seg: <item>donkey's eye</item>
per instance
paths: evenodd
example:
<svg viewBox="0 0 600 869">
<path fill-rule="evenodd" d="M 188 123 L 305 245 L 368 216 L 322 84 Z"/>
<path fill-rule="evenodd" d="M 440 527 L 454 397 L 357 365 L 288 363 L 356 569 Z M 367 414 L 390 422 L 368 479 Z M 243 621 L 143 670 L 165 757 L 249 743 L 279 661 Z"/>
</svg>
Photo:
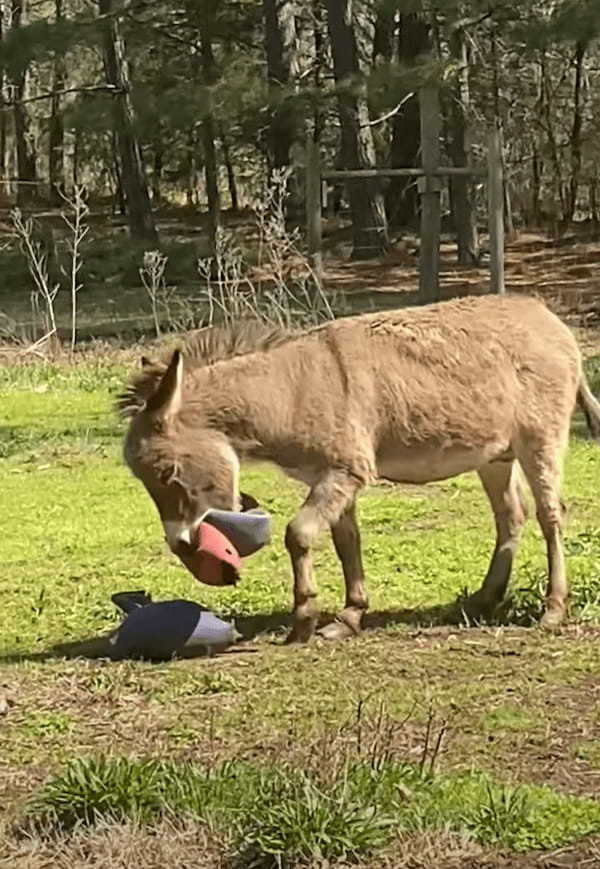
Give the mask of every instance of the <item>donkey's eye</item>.
<svg viewBox="0 0 600 869">
<path fill-rule="evenodd" d="M 202 488 L 202 492 L 207 493 L 211 492 L 215 490 L 215 485 L 216 484 L 212 483 Z"/>
</svg>

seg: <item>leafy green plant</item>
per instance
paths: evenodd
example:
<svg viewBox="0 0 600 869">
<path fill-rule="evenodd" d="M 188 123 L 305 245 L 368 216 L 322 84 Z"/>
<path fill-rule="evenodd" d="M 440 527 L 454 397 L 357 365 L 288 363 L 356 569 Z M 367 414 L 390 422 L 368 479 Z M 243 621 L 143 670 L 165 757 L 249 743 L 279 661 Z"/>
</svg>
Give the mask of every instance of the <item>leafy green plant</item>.
<svg viewBox="0 0 600 869">
<path fill-rule="evenodd" d="M 590 383 L 592 390 L 597 393 L 600 391 L 600 355 L 595 356 L 585 360 L 584 365 L 585 371 Z"/>
<path fill-rule="evenodd" d="M 364 795 L 354 793 L 342 782 L 335 785 L 331 792 L 327 793 L 304 775 L 284 781 L 275 801 L 260 799 L 252 814 L 251 823 L 245 817 L 240 829 L 240 840 L 245 850 L 262 856 L 271 855 L 281 866 L 284 860 L 305 859 L 329 859 L 339 857 L 351 858 L 367 854 L 383 845 L 389 840 L 391 832 L 397 825 L 397 818 L 391 813 L 386 813 L 375 803 L 364 802 Z"/>
<path fill-rule="evenodd" d="M 475 836 L 479 841 L 487 843 L 504 842 L 516 832 L 528 823 L 532 810 L 531 796 L 522 788 L 513 788 L 505 786 L 493 786 L 487 779 L 484 783 L 484 798 L 471 814 L 465 816 L 465 825 Z"/>
<path fill-rule="evenodd" d="M 31 811 L 49 813 L 61 827 L 70 827 L 79 822 L 92 825 L 102 816 L 118 819 L 129 817 L 147 820 L 166 808 L 165 795 L 169 777 L 169 767 L 155 760 L 135 762 L 125 758 L 112 758 L 100 757 L 91 759 L 74 759 L 66 768 L 62 774 L 48 783 L 39 798 L 32 804 Z"/>
<path fill-rule="evenodd" d="M 582 835 L 600 831 L 600 804 L 554 793 L 550 789 L 524 785 L 515 788 L 500 784 L 479 772 L 461 776 L 424 774 L 418 766 L 388 763 L 376 768 L 364 762 L 346 764 L 330 781 L 296 768 L 262 767 L 236 760 L 205 771 L 188 763 L 103 757 L 73 760 L 58 777 L 50 781 L 29 807 L 29 817 L 66 829 L 78 824 L 94 825 L 102 818 L 149 821 L 160 816 L 191 816 L 219 831 L 246 857 L 281 866 L 290 861 L 339 858 L 352 859 L 371 853 L 389 842 L 396 832 L 448 829 L 466 833 L 481 843 L 504 845 L 519 851 L 540 847 L 559 847 Z"/>
</svg>

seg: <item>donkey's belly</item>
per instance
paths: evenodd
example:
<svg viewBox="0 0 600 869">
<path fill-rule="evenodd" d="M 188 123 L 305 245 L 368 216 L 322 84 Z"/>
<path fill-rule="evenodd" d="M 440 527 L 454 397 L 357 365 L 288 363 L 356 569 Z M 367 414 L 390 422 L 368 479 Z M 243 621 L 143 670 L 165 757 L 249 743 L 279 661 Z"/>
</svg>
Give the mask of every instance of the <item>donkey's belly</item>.
<svg viewBox="0 0 600 869">
<path fill-rule="evenodd" d="M 435 446 L 420 445 L 412 448 L 402 447 L 397 450 L 387 449 L 377 457 L 377 468 L 378 476 L 398 483 L 424 483 L 447 479 L 479 468 L 504 454 L 508 445 L 495 442 L 473 450 L 463 447 L 451 447 L 443 448 Z"/>
<path fill-rule="evenodd" d="M 307 465 L 303 467 L 298 467 L 280 466 L 282 471 L 289 477 L 300 482 L 304 483 L 310 487 L 314 486 L 318 480 L 322 477 L 323 470 L 311 465 Z"/>
</svg>

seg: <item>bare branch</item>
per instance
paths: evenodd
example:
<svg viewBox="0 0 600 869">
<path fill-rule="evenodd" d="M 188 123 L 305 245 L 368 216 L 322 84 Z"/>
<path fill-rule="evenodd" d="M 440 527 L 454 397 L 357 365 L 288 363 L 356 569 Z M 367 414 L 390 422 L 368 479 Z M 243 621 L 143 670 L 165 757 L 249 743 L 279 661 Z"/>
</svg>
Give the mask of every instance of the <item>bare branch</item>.
<svg viewBox="0 0 600 869">
<path fill-rule="evenodd" d="M 362 125 L 363 128 L 368 126 L 371 127 L 384 122 L 397 115 L 405 104 L 415 95 L 415 91 L 409 93 L 398 103 L 396 107 L 383 115 Z"/>
<path fill-rule="evenodd" d="M 139 274 L 145 289 L 151 301 L 156 338 L 161 338 L 161 332 L 159 310 L 160 302 L 164 303 L 168 310 L 168 293 L 165 286 L 164 276 L 168 258 L 156 250 L 144 251 L 143 264 L 139 270 Z"/>
<path fill-rule="evenodd" d="M 84 198 L 83 187 L 76 185 L 72 199 L 61 192 L 61 196 L 70 210 L 70 215 L 63 212 L 62 216 L 65 223 L 72 233 L 68 246 L 71 258 L 69 275 L 70 283 L 71 309 L 71 353 L 74 352 L 76 337 L 77 311 L 77 295 L 82 286 L 79 280 L 79 273 L 82 264 L 80 248 L 90 228 L 84 221 L 89 213 L 89 208 Z"/>
<path fill-rule="evenodd" d="M 34 224 L 32 219 L 23 220 L 22 213 L 18 207 L 11 211 L 11 220 L 23 254 L 26 260 L 35 288 L 32 292 L 31 297 L 34 310 L 39 310 L 39 301 L 43 299 L 44 309 L 43 315 L 45 323 L 46 333 L 44 340 L 56 334 L 57 328 L 54 305 L 54 301 L 60 288 L 60 284 L 50 285 L 47 260 L 47 255 L 41 243 L 34 240 Z"/>
<path fill-rule="evenodd" d="M 105 83 L 96 85 L 74 87 L 61 90 L 48 92 L 23 99 L 11 101 L 5 101 L 2 107 L 2 111 L 6 111 L 17 105 L 22 105 L 73 93 L 86 92 L 102 92 L 119 93 L 120 89 L 113 85 Z"/>
</svg>

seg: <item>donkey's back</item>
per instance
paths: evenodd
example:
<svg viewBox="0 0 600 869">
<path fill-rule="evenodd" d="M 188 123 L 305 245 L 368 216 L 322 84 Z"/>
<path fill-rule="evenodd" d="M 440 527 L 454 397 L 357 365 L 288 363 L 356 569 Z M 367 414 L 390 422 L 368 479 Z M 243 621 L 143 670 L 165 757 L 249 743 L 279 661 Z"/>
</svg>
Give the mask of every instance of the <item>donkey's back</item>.
<svg viewBox="0 0 600 869">
<path fill-rule="evenodd" d="M 572 333 L 541 301 L 519 296 L 483 296 L 428 306 L 342 319 L 312 332 L 303 339 L 278 351 L 283 357 L 294 345 L 303 362 L 295 384 L 299 403 L 312 406 L 313 412 L 300 415 L 296 425 L 313 426 L 326 460 L 358 464 L 365 470 L 370 466 L 373 475 L 413 484 L 440 479 L 475 469 L 498 458 L 515 455 L 524 442 L 565 438 L 581 379 L 581 356 Z"/>
</svg>

